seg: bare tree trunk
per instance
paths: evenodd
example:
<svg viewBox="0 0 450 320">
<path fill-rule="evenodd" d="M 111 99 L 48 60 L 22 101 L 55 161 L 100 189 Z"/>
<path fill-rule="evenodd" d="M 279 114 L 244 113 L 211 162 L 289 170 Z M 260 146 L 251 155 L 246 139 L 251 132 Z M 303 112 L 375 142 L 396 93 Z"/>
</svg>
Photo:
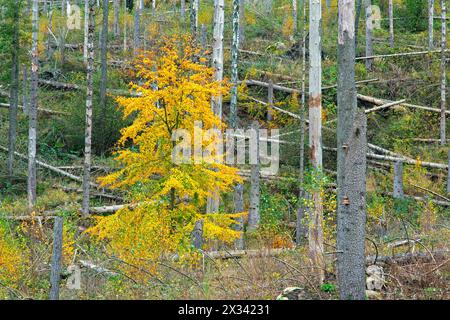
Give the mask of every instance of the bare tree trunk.
<svg viewBox="0 0 450 320">
<path fill-rule="evenodd" d="M 62 246 L 63 244 L 63 218 L 59 216 L 54 218 L 53 241 L 52 259 L 51 266 L 51 272 L 50 279 L 51 287 L 49 296 L 49 300 L 59 300 L 59 289 L 61 273 Z"/>
<path fill-rule="evenodd" d="M 257 229 L 259 225 L 260 219 L 260 152 L 259 145 L 260 143 L 259 124 L 256 120 L 252 125 L 252 133 L 253 137 L 250 140 L 250 163 L 251 167 L 250 188 L 250 203 L 248 219 L 248 230 L 253 231 Z"/>
<path fill-rule="evenodd" d="M 108 21 L 108 11 L 109 0 L 103 0 L 103 21 L 101 35 L 100 43 L 101 57 L 101 70 L 100 93 L 100 103 L 101 117 L 100 121 L 101 133 L 101 152 L 104 153 L 105 151 L 105 140 L 106 129 L 105 124 L 107 123 L 106 100 L 107 78 L 107 55 Z"/>
<path fill-rule="evenodd" d="M 269 79 L 268 84 L 269 82 L 268 91 L 268 104 L 269 108 L 267 108 L 267 122 L 272 121 L 273 117 L 273 111 L 272 107 L 273 107 L 274 92 L 273 87 L 273 83 L 272 79 Z"/>
<path fill-rule="evenodd" d="M 127 19 L 127 13 L 126 0 L 124 0 L 123 11 L 123 52 L 125 52 L 128 50 L 127 43 L 127 24 L 128 26 Z"/>
<path fill-rule="evenodd" d="M 231 81 L 233 85 L 231 89 L 230 114 L 230 128 L 236 130 L 238 121 L 237 109 L 238 97 L 238 68 L 240 33 L 240 26 L 239 28 L 240 20 L 240 4 L 241 0 L 233 0 L 233 15 L 232 22 L 233 36 L 231 56 Z M 235 213 L 241 213 L 244 211 L 243 196 L 243 186 L 239 183 L 234 189 L 234 201 Z M 244 249 L 244 244 L 243 233 L 240 238 L 235 242 L 236 249 Z M 243 217 L 237 220 L 236 229 L 241 232 L 244 230 Z M 234 147 L 233 154 L 235 151 L 236 147 Z"/>
<path fill-rule="evenodd" d="M 447 42 L 446 31 L 446 0 L 441 0 L 442 19 L 441 25 L 442 23 L 441 44 L 441 110 L 440 133 L 441 145 L 446 145 L 446 82 L 447 84 L 446 77 L 446 46 Z"/>
<path fill-rule="evenodd" d="M 403 184 L 403 164 L 401 161 L 397 161 L 394 165 L 394 176 L 393 193 L 393 197 L 398 199 L 402 199 L 404 197 Z"/>
<path fill-rule="evenodd" d="M 449 196 L 450 192 L 450 150 L 448 150 L 448 167 L 449 169 L 447 171 L 447 193 Z"/>
<path fill-rule="evenodd" d="M 29 122 L 28 153 L 28 177 L 27 182 L 28 204 L 29 210 L 32 211 L 36 203 L 36 155 L 37 133 L 37 104 L 38 76 L 39 67 L 38 52 L 38 32 L 39 28 L 38 25 L 39 13 L 38 0 L 33 0 L 32 17 L 32 38 L 31 61 L 31 95 L 30 99 Z"/>
<path fill-rule="evenodd" d="M 372 15 L 371 0 L 364 0 L 364 4 L 366 21 L 366 56 L 372 56 L 373 54 L 372 34 L 373 24 Z M 372 69 L 373 59 L 367 59 L 366 62 L 366 68 L 368 71 L 372 71 Z"/>
<path fill-rule="evenodd" d="M 307 17 L 306 2 L 302 0 L 303 10 L 302 37 L 302 70 L 301 91 L 300 118 L 301 116 L 300 125 L 300 148 L 299 171 L 299 197 L 297 213 L 296 230 L 296 241 L 297 245 L 301 244 L 307 234 L 307 227 L 304 221 L 306 211 L 306 207 L 304 203 L 302 203 L 303 199 L 307 196 L 304 189 L 304 174 L 305 144 L 305 107 L 306 101 L 305 97 L 306 69 L 306 31 Z"/>
<path fill-rule="evenodd" d="M 224 0 L 214 0 L 214 19 L 213 42 L 213 46 L 212 59 L 213 67 L 215 71 L 215 80 L 219 81 L 223 81 L 223 59 L 224 55 L 223 50 L 224 21 Z M 222 97 L 220 96 L 218 97 L 212 97 L 211 102 L 211 107 L 215 115 L 222 119 Z M 220 200 L 218 195 L 214 197 L 208 198 L 207 211 L 209 213 L 218 212 Z"/>
<path fill-rule="evenodd" d="M 355 51 L 354 28 L 354 17 L 355 5 L 353 0 L 339 0 L 338 64 L 338 88 L 337 92 L 338 112 L 337 145 L 338 152 L 337 167 L 338 201 L 337 218 L 337 268 L 340 299 L 352 299 L 361 300 L 365 299 L 365 241 L 366 203 L 365 199 L 366 189 L 366 151 L 367 147 L 366 132 L 367 123 L 364 111 L 357 107 L 357 97 L 355 79 Z"/>
<path fill-rule="evenodd" d="M 141 6 L 141 2 L 142 1 L 138 0 L 136 2 L 135 8 L 134 21 L 134 54 L 136 55 L 138 51 L 140 48 L 140 19 L 142 7 Z"/>
<path fill-rule="evenodd" d="M 113 27 L 114 37 L 117 38 L 120 36 L 119 16 L 120 4 L 120 0 L 114 0 L 114 20 Z"/>
<path fill-rule="evenodd" d="M 65 11 L 67 10 L 66 7 L 66 1 L 68 0 L 61 0 L 61 14 L 63 17 L 66 16 L 67 12 Z"/>
<path fill-rule="evenodd" d="M 394 47 L 394 19 L 393 4 L 393 0 L 389 0 L 389 25 L 390 43 L 390 47 Z"/>
<path fill-rule="evenodd" d="M 88 56 L 88 47 L 89 19 L 89 1 L 91 0 L 84 0 L 85 7 L 84 10 L 85 15 L 84 20 L 84 39 L 83 56 L 83 60 L 85 65 L 87 64 Z"/>
<path fill-rule="evenodd" d="M 191 29 L 191 33 L 194 38 L 197 36 L 198 28 L 198 16 L 199 4 L 199 0 L 191 0 L 191 10 L 190 15 Z"/>
<path fill-rule="evenodd" d="M 183 22 L 185 21 L 185 17 L 186 5 L 185 0 L 181 0 L 180 6 L 180 10 L 181 18 Z"/>
<path fill-rule="evenodd" d="M 355 21 L 355 51 L 357 51 L 358 47 L 358 36 L 360 19 L 361 15 L 362 7 L 362 0 L 357 0 L 356 16 Z"/>
<path fill-rule="evenodd" d="M 15 2 L 13 14 L 13 35 L 11 51 L 11 59 L 12 63 L 11 74 L 10 102 L 9 113 L 9 134 L 8 157 L 7 168 L 9 176 L 13 176 L 14 170 L 14 153 L 16 145 L 17 129 L 17 120 L 19 81 L 19 51 L 18 53 L 19 45 L 19 3 Z"/>
<path fill-rule="evenodd" d="M 240 10 L 239 17 L 239 40 L 240 38 L 239 44 L 240 48 L 243 48 L 245 39 L 245 27 L 246 23 L 245 18 L 245 1 L 247 0 L 240 0 L 239 9 Z"/>
<path fill-rule="evenodd" d="M 293 27 L 293 33 L 292 37 L 295 38 L 297 34 L 298 30 L 298 0 L 292 0 L 292 9 Z"/>
<path fill-rule="evenodd" d="M 429 50 L 432 50 L 434 46 L 434 0 L 428 0 L 428 14 L 429 12 L 428 19 L 428 44 Z"/>
<path fill-rule="evenodd" d="M 309 48 L 310 52 L 309 57 L 310 61 L 309 74 L 309 131 L 310 161 L 316 174 L 321 176 L 322 168 L 322 147 L 321 143 L 322 137 L 322 103 L 321 84 L 322 80 L 321 51 L 321 22 L 322 16 L 320 0 L 310 0 L 310 27 Z M 313 209 L 311 210 L 309 228 L 309 252 L 311 260 L 315 268 L 316 274 L 320 283 L 324 280 L 323 238 L 322 221 L 322 203 L 321 190 L 315 190 L 312 195 L 313 203 Z"/>
<path fill-rule="evenodd" d="M 83 171 L 83 183 L 82 190 L 83 188 L 82 211 L 83 215 L 86 216 L 89 214 L 89 204 L 90 182 L 91 156 L 92 125 L 92 111 L 93 89 L 94 58 L 94 44 L 95 22 L 95 4 L 94 0 L 89 0 L 89 17 L 88 40 L 88 52 L 87 75 L 87 84 L 86 107 L 86 116 L 85 139 L 84 164 Z"/>
</svg>

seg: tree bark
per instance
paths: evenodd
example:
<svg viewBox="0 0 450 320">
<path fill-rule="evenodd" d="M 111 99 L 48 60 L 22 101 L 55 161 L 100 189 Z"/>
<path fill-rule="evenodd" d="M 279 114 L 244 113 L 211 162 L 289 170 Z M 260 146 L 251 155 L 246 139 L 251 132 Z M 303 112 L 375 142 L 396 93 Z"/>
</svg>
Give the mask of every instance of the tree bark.
<svg viewBox="0 0 450 320">
<path fill-rule="evenodd" d="M 447 195 L 450 195 L 450 150 L 448 150 L 448 167 L 449 169 L 447 171 Z"/>
<path fill-rule="evenodd" d="M 84 37 L 83 56 L 83 60 L 85 65 L 87 65 L 88 55 L 88 43 L 89 23 L 89 1 L 91 0 L 84 0 L 85 7 L 84 10 L 85 15 L 84 20 Z"/>
<path fill-rule="evenodd" d="M 11 73 L 10 101 L 9 112 L 9 129 L 8 133 L 9 137 L 8 154 L 7 168 L 9 176 L 13 176 L 14 170 L 14 153 L 16 145 L 17 129 L 18 98 L 19 82 L 19 14 L 19 3 L 15 1 L 13 8 L 13 35 L 11 47 L 11 60 L 12 64 Z"/>
<path fill-rule="evenodd" d="M 185 0 L 181 0 L 180 5 L 180 13 L 182 21 L 183 22 L 185 21 L 185 17 L 186 5 Z"/>
<path fill-rule="evenodd" d="M 307 227 L 304 221 L 304 219 L 307 207 L 301 202 L 308 196 L 305 192 L 304 187 L 304 171 L 305 149 L 305 130 L 306 126 L 305 119 L 305 108 L 306 96 L 305 92 L 306 76 L 306 27 L 307 19 L 306 2 L 302 0 L 303 10 L 302 37 L 302 68 L 301 91 L 301 95 L 300 112 L 299 110 L 300 118 L 300 148 L 299 171 L 299 198 L 297 211 L 296 232 L 296 241 L 297 245 L 301 244 L 307 235 Z"/>
<path fill-rule="evenodd" d="M 231 81 L 233 85 L 231 89 L 230 114 L 229 122 L 230 124 L 230 128 L 235 130 L 237 129 L 238 117 L 237 105 L 238 101 L 238 67 L 239 55 L 240 31 L 240 5 L 242 0 L 233 0 L 233 14 L 232 21 L 233 37 L 231 55 Z M 234 205 L 235 213 L 241 213 L 244 211 L 243 194 L 243 186 L 239 184 L 234 187 Z M 243 232 L 241 237 L 235 241 L 235 245 L 236 249 L 244 249 L 244 243 Z M 242 232 L 244 231 L 243 218 L 239 218 L 237 221 L 236 230 Z M 233 153 L 235 152 L 236 148 L 233 143 Z"/>
<path fill-rule="evenodd" d="M 135 56 L 137 54 L 139 49 L 140 49 L 140 19 L 142 7 L 141 6 L 141 2 L 142 1 L 138 0 L 136 2 L 135 8 L 134 21 L 134 52 Z"/>
<path fill-rule="evenodd" d="M 28 205 L 30 212 L 32 211 L 36 203 L 36 155 L 37 133 L 37 101 L 38 79 L 39 64 L 38 55 L 38 32 L 39 28 L 38 25 L 39 13 L 38 0 L 33 0 L 32 17 L 32 38 L 31 61 L 31 90 L 30 99 L 29 122 L 28 153 L 28 176 L 27 183 Z"/>
<path fill-rule="evenodd" d="M 390 47 L 394 47 L 394 19 L 393 4 L 393 0 L 389 0 L 389 23 Z"/>
<path fill-rule="evenodd" d="M 274 105 L 274 91 L 272 78 L 268 80 L 269 85 L 268 90 L 268 104 L 269 108 L 267 110 L 267 122 L 272 121 L 273 117 L 273 111 L 272 109 Z"/>
<path fill-rule="evenodd" d="M 364 0 L 364 4 L 366 21 L 366 49 L 365 54 L 368 58 L 369 57 L 373 55 L 372 33 L 373 26 L 372 15 L 371 0 Z M 367 59 L 366 62 L 366 68 L 368 71 L 372 71 L 372 69 L 373 59 Z"/>
<path fill-rule="evenodd" d="M 260 166 L 259 133 L 259 124 L 256 120 L 252 125 L 252 133 L 254 139 L 250 138 L 250 163 L 251 167 L 250 194 L 250 203 L 248 219 L 248 230 L 253 231 L 257 229 L 259 225 L 260 219 Z"/>
<path fill-rule="evenodd" d="M 89 214 L 90 171 L 91 167 L 91 151 L 92 129 L 92 112 L 93 90 L 94 57 L 94 44 L 95 22 L 95 6 L 94 0 L 89 0 L 89 17 L 88 40 L 88 52 L 87 75 L 87 84 L 86 107 L 85 141 L 84 159 L 83 178 L 83 183 L 82 190 L 83 188 L 82 212 L 85 217 Z"/>
<path fill-rule="evenodd" d="M 337 212 L 337 249 L 338 253 L 337 269 L 340 299 L 354 299 L 361 300 L 365 299 L 365 241 L 366 203 L 365 199 L 366 191 L 366 151 L 367 147 L 366 132 L 366 117 L 364 111 L 357 107 L 357 100 L 355 80 L 355 56 L 354 19 L 355 5 L 353 0 L 339 0 L 338 63 L 338 88 L 337 92 L 338 112 L 337 145 L 338 152 L 337 167 L 337 201 L 338 205 Z"/>
<path fill-rule="evenodd" d="M 120 0 L 114 0 L 114 18 L 113 27 L 114 37 L 117 38 L 120 36 L 119 16 L 120 4 Z"/>
<path fill-rule="evenodd" d="M 446 143 L 446 82 L 447 84 L 446 77 L 446 46 L 447 42 L 446 31 L 446 0 L 441 0 L 442 19 L 441 25 L 442 23 L 441 38 L 441 109 L 440 130 L 440 134 L 441 144 L 443 147 Z"/>
<path fill-rule="evenodd" d="M 297 37 L 298 27 L 298 0 L 292 0 L 292 9 L 293 27 L 293 32 L 292 36 L 295 40 L 296 35 Z"/>
<path fill-rule="evenodd" d="M 214 77 L 216 81 L 223 81 L 223 60 L 224 56 L 223 47 L 224 23 L 224 0 L 214 0 L 214 20 L 213 41 L 213 45 L 212 62 L 215 73 Z M 211 107 L 215 115 L 222 119 L 222 95 L 217 97 L 212 97 L 211 102 Z M 220 200 L 218 194 L 217 196 L 208 198 L 207 213 L 213 213 L 218 212 Z"/>
<path fill-rule="evenodd" d="M 394 165 L 394 176 L 393 193 L 393 197 L 397 199 L 401 199 L 404 197 L 403 184 L 403 164 L 401 161 L 397 161 Z"/>
<path fill-rule="evenodd" d="M 101 140 L 101 151 L 103 155 L 105 153 L 106 135 L 106 123 L 108 123 L 107 119 L 106 104 L 107 77 L 107 55 L 108 21 L 108 11 L 109 0 L 103 0 L 103 19 L 101 35 L 100 43 L 101 57 L 101 69 L 100 92 L 100 104 L 101 116 L 100 120 Z"/>
<path fill-rule="evenodd" d="M 239 47 L 242 49 L 244 47 L 245 37 L 245 27 L 246 23 L 245 18 L 245 6 L 246 0 L 240 0 L 239 7 L 239 36 L 240 40 L 239 43 Z"/>
<path fill-rule="evenodd" d="M 321 84 L 322 80 L 321 51 L 321 22 L 322 16 L 320 0 L 310 0 L 310 20 L 309 57 L 310 61 L 309 76 L 309 131 L 310 163 L 314 170 L 314 174 L 321 175 L 322 167 L 322 147 L 321 143 L 322 137 L 322 99 Z M 309 219 L 309 251 L 310 257 L 315 269 L 319 282 L 322 283 L 324 279 L 323 239 L 322 220 L 322 203 L 321 190 L 315 190 L 312 195 L 313 205 Z"/>
<path fill-rule="evenodd" d="M 357 51 L 358 47 L 358 40 L 359 24 L 361 15 L 362 7 L 362 1 L 364 0 L 357 0 L 358 5 L 357 6 L 356 10 L 355 27 L 355 51 Z"/>
<path fill-rule="evenodd" d="M 191 0 L 191 10 L 190 15 L 191 31 L 192 37 L 196 38 L 197 37 L 198 29 L 198 16 L 199 4 L 199 0 Z"/>
<path fill-rule="evenodd" d="M 429 12 L 428 19 L 428 44 L 429 50 L 432 50 L 434 46 L 434 0 L 428 0 L 428 14 Z"/>
<path fill-rule="evenodd" d="M 50 279 L 51 287 L 49 297 L 50 300 L 59 300 L 59 290 L 61 271 L 62 248 L 63 242 L 63 218 L 59 216 L 54 218 L 53 241 L 53 248 L 52 253 L 51 272 Z"/>
</svg>

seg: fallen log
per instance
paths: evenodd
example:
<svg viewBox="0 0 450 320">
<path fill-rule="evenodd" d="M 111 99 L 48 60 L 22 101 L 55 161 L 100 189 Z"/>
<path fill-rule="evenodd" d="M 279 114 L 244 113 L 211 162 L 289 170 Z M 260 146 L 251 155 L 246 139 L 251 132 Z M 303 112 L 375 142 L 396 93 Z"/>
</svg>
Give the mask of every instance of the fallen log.
<svg viewBox="0 0 450 320">
<path fill-rule="evenodd" d="M 437 163 L 428 162 L 424 162 L 403 157 L 396 157 L 385 155 L 380 155 L 372 153 L 367 153 L 367 157 L 371 159 L 379 160 L 383 160 L 393 162 L 401 162 L 412 165 L 418 165 L 424 167 L 432 168 L 437 169 L 448 170 L 448 165 L 441 164 Z"/>
<path fill-rule="evenodd" d="M 386 100 L 360 94 L 357 94 L 358 101 L 359 100 L 363 101 L 376 105 L 381 106 L 389 103 L 393 103 L 395 101 Z M 440 109 L 423 106 L 413 104 L 405 103 L 401 103 L 400 106 L 404 106 L 404 107 L 420 109 L 427 111 L 439 113 L 441 113 Z M 450 114 L 450 110 L 446 110 L 446 114 Z"/>
<path fill-rule="evenodd" d="M 103 193 L 90 192 L 90 197 L 93 197 L 104 198 L 119 201 L 123 201 L 123 198 L 115 195 Z M 79 193 L 83 193 L 83 190 L 79 188 L 70 187 L 58 185 L 54 185 L 53 187 L 57 189 L 60 189 L 66 192 L 72 192 Z"/>
<path fill-rule="evenodd" d="M 58 111 L 51 110 L 38 107 L 37 111 L 45 114 L 52 115 L 59 115 L 57 116 L 65 115 L 69 115 L 69 113 Z M 9 109 L 10 105 L 9 103 L 0 103 L 0 107 Z M 24 107 L 21 105 L 16 106 L 20 109 L 24 110 Z"/>
<path fill-rule="evenodd" d="M 428 262 L 433 260 L 444 259 L 449 255 L 450 251 L 447 249 L 441 249 L 443 250 L 438 250 L 431 252 L 418 252 L 412 253 L 398 254 L 391 256 L 385 256 L 377 257 L 373 255 L 366 257 L 366 264 L 373 265 L 371 264 L 397 265 L 406 265 L 415 263 L 420 262 Z"/>
<path fill-rule="evenodd" d="M 373 55 L 369 56 L 357 57 L 355 59 L 356 61 L 360 60 L 375 59 L 379 58 L 396 57 L 410 56 L 421 55 L 439 53 L 443 51 L 439 50 L 435 50 L 429 51 L 430 50 L 426 51 L 411 52 L 403 53 L 386 54 L 382 55 Z M 445 52 L 449 52 L 449 50 L 445 50 Z"/>
<path fill-rule="evenodd" d="M 56 173 L 60 175 L 71 179 L 82 183 L 83 181 L 82 177 L 77 176 L 72 174 L 68 172 L 57 168 L 41 161 L 37 160 L 36 159 L 36 164 L 44 168 Z M 22 159 L 27 160 L 28 160 L 28 157 L 24 155 L 17 152 L 14 152 L 14 156 L 15 155 Z M 0 150 L 7 152 L 9 150 L 5 147 L 0 145 Z M 90 185 L 93 187 L 97 188 L 99 186 L 96 184 L 91 182 Z"/>
<path fill-rule="evenodd" d="M 448 207 L 450 206 L 450 202 L 431 199 L 424 197 L 415 196 L 409 195 L 404 195 L 404 198 L 411 199 L 418 201 L 428 201 L 441 206 Z M 391 196 L 392 197 L 394 196 L 392 192 L 384 192 L 383 195 Z"/>
</svg>

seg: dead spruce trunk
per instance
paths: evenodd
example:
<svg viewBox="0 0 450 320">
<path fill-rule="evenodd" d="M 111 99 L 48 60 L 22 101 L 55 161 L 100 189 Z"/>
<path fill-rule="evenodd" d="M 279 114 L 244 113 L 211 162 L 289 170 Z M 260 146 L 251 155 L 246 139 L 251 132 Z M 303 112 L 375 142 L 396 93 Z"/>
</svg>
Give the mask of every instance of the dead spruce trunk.
<svg viewBox="0 0 450 320">
<path fill-rule="evenodd" d="M 314 171 L 314 174 L 321 175 L 322 167 L 322 99 L 321 84 L 322 80 L 321 51 L 321 34 L 320 34 L 322 14 L 321 9 L 321 0 L 310 0 L 310 11 L 309 48 L 310 52 L 309 57 L 310 61 L 309 76 L 309 131 L 310 161 Z M 313 207 L 310 211 L 309 224 L 309 251 L 310 257 L 315 269 L 319 282 L 322 283 L 324 279 L 323 238 L 322 221 L 322 215 L 323 207 L 321 194 L 321 190 L 315 190 L 312 195 L 313 203 Z"/>
<path fill-rule="evenodd" d="M 191 29 L 191 33 L 194 38 L 197 36 L 198 28 L 198 16 L 199 4 L 199 0 L 191 0 L 191 8 L 190 17 Z"/>
<path fill-rule="evenodd" d="M 260 206 L 260 153 L 259 145 L 260 141 L 259 136 L 259 124 L 256 120 L 252 125 L 252 133 L 250 133 L 254 136 L 250 139 L 250 163 L 251 167 L 250 188 L 250 203 L 248 219 L 248 230 L 253 231 L 257 229 L 259 225 L 260 219 L 260 214 L 259 210 Z"/>
<path fill-rule="evenodd" d="M 366 50 L 365 52 L 367 57 L 369 57 L 373 55 L 372 33 L 373 25 L 372 15 L 371 0 L 364 0 L 364 4 L 366 21 Z M 372 71 L 372 69 L 373 59 L 367 59 L 366 62 L 366 68 L 368 71 Z"/>
<path fill-rule="evenodd" d="M 223 66 L 224 50 L 223 46 L 224 26 L 224 0 L 214 0 L 214 18 L 213 41 L 212 64 L 215 71 L 214 77 L 216 81 L 223 81 Z M 207 199 L 207 213 L 215 213 L 219 211 L 220 198 L 218 194 L 214 194 L 216 195 Z M 215 115 L 222 119 L 222 95 L 217 97 L 212 97 L 211 102 L 211 107 Z"/>
<path fill-rule="evenodd" d="M 15 2 L 13 14 L 13 36 L 11 52 L 11 59 L 12 63 L 11 74 L 10 101 L 9 112 L 8 151 L 7 170 L 9 176 L 13 176 L 14 170 L 14 153 L 16 145 L 17 129 L 18 100 L 19 100 L 18 94 L 19 88 L 19 15 L 19 4 Z"/>
<path fill-rule="evenodd" d="M 31 62 L 31 90 L 30 99 L 29 122 L 28 149 L 28 176 L 27 183 L 28 205 L 30 212 L 34 208 L 36 201 L 36 155 L 37 133 L 37 101 L 38 79 L 39 64 L 38 55 L 38 25 L 39 13 L 38 0 L 33 0 L 32 17 L 32 39 Z"/>
<path fill-rule="evenodd" d="M 305 100 L 306 66 L 306 27 L 307 19 L 306 2 L 303 0 L 303 13 L 302 36 L 302 64 L 301 95 L 300 112 L 299 110 L 300 118 L 300 149 L 299 172 L 299 198 L 297 211 L 296 230 L 296 244 L 300 245 L 307 236 L 307 226 L 304 220 L 307 207 L 303 201 L 307 196 L 304 189 L 304 170 L 305 148 L 305 129 L 306 125 L 305 116 Z"/>
<path fill-rule="evenodd" d="M 393 193 L 393 197 L 397 199 L 403 199 L 404 197 L 403 184 L 403 164 L 401 161 L 397 161 L 394 165 L 394 176 Z"/>
<path fill-rule="evenodd" d="M 367 147 L 366 132 L 366 117 L 364 111 L 357 107 L 357 99 L 355 79 L 354 5 L 354 0 L 339 0 L 338 63 L 338 88 L 337 92 L 338 112 L 337 145 L 338 153 L 337 158 L 337 181 L 338 189 L 337 200 L 338 204 L 337 213 L 337 249 L 338 253 L 337 269 L 340 299 L 356 299 L 361 300 L 365 299 L 365 244 L 366 202 L 365 198 L 366 192 L 366 151 Z"/>
<path fill-rule="evenodd" d="M 53 245 L 51 265 L 51 270 L 50 281 L 51 287 L 49 297 L 50 300 L 59 300 L 59 290 L 61 271 L 62 248 L 63 242 L 63 218 L 58 216 L 54 218 L 53 239 Z"/>
<path fill-rule="evenodd" d="M 101 137 L 100 135 L 101 147 L 101 151 L 103 155 L 106 150 L 104 149 L 106 137 L 106 125 L 107 121 L 106 102 L 107 76 L 107 52 L 108 24 L 109 0 L 103 0 L 103 18 L 101 36 L 100 42 L 101 58 L 101 69 L 100 92 L 100 102 L 99 104 L 101 112 L 100 125 Z"/>
<path fill-rule="evenodd" d="M 94 0 L 89 0 L 89 16 L 88 39 L 88 52 L 87 75 L 86 107 L 86 114 L 85 121 L 86 125 L 85 130 L 85 143 L 84 158 L 83 179 L 83 183 L 82 187 L 83 191 L 82 208 L 82 214 L 86 217 L 89 213 L 89 204 L 90 180 L 91 158 L 92 125 L 92 114 L 93 92 L 94 55 L 94 43 L 95 21 L 95 6 Z"/>
<path fill-rule="evenodd" d="M 390 35 L 389 39 L 390 43 L 390 47 L 394 47 L 394 16 L 393 18 L 394 13 L 393 8 L 393 0 L 389 0 L 389 5 L 388 3 L 389 9 L 388 8 L 389 14 L 389 35 Z"/>
<path fill-rule="evenodd" d="M 120 31 L 119 18 L 120 4 L 120 0 L 114 0 L 114 16 L 113 29 L 114 37 L 117 38 L 120 36 Z"/>
<path fill-rule="evenodd" d="M 446 145 L 446 82 L 446 46 L 447 42 L 446 31 L 446 0 L 441 0 L 442 20 L 441 19 L 442 24 L 441 37 L 441 110 L 440 129 L 440 133 L 441 145 Z"/>
<path fill-rule="evenodd" d="M 428 44 L 429 50 L 432 50 L 434 46 L 434 34 L 433 30 L 434 26 L 434 0 L 428 0 Z"/>
<path fill-rule="evenodd" d="M 232 23 L 233 35 L 231 55 L 231 81 L 233 85 L 231 89 L 230 114 L 229 122 L 230 124 L 230 128 L 236 130 L 238 121 L 237 111 L 238 99 L 238 66 L 240 34 L 240 26 L 239 28 L 240 21 L 240 4 L 241 0 L 233 0 L 233 12 Z M 234 187 L 234 205 L 235 213 L 240 213 L 244 211 L 243 194 L 243 186 L 239 184 Z M 243 232 L 241 237 L 235 241 L 235 245 L 236 249 L 244 249 L 244 243 Z M 239 218 L 237 221 L 236 230 L 242 232 L 244 231 L 243 218 Z M 233 154 L 237 148 L 234 145 Z"/>
<path fill-rule="evenodd" d="M 137 0 L 135 6 L 134 11 L 135 9 L 134 20 L 134 54 L 136 55 L 138 51 L 140 48 L 140 19 L 142 7 L 141 6 L 142 2 L 139 0 Z"/>
</svg>

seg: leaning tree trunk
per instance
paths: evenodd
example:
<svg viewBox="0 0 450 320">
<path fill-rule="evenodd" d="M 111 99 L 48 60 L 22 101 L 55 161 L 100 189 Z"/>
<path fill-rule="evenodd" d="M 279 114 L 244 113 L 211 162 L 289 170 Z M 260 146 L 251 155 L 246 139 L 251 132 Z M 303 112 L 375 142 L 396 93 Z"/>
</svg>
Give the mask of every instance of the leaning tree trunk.
<svg viewBox="0 0 450 320">
<path fill-rule="evenodd" d="M 338 281 L 341 299 L 365 299 L 365 240 L 366 204 L 365 199 L 366 189 L 366 120 L 364 110 L 357 108 L 357 97 L 355 81 L 355 52 L 354 29 L 354 0 L 339 0 L 338 63 L 338 87 L 337 91 L 338 111 L 337 146 L 338 151 L 337 168 L 338 201 L 337 218 L 337 267 Z"/>
<path fill-rule="evenodd" d="M 243 0 L 233 0 L 233 12 L 232 23 L 233 35 L 231 55 L 231 81 L 233 85 L 231 89 L 230 114 L 230 128 L 236 131 L 238 119 L 237 113 L 238 93 L 238 59 L 240 35 L 240 26 L 239 28 L 240 20 L 240 2 Z M 241 213 L 244 211 L 243 196 L 243 186 L 239 183 L 234 190 L 234 199 L 235 213 Z M 240 250 L 244 248 L 243 234 L 235 243 L 236 249 Z M 243 232 L 244 228 L 243 224 L 244 222 L 242 217 L 237 220 L 237 231 Z M 236 148 L 233 142 L 233 155 L 234 155 Z M 234 137 L 232 137 L 233 141 Z"/>
<path fill-rule="evenodd" d="M 114 16 L 113 29 L 114 37 L 117 38 L 120 36 L 119 16 L 120 4 L 120 0 L 114 0 Z"/>
<path fill-rule="evenodd" d="M 446 0 L 441 0 L 442 20 L 441 25 L 442 23 L 441 38 L 441 110 L 440 133 L 441 145 L 446 145 L 446 46 L 447 42 L 446 31 Z"/>
<path fill-rule="evenodd" d="M 394 23 L 393 14 L 394 16 L 393 7 L 393 0 L 389 0 L 389 10 L 388 8 L 389 14 L 389 32 L 390 38 L 389 36 L 390 42 L 390 47 L 394 47 Z"/>
<path fill-rule="evenodd" d="M 33 0 L 32 15 L 32 38 L 31 61 L 31 86 L 30 99 L 29 122 L 28 153 L 28 176 L 27 183 L 28 205 L 31 212 L 36 204 L 36 155 L 37 133 L 37 104 L 38 76 L 39 67 L 38 52 L 38 25 L 39 13 L 38 0 Z"/>
<path fill-rule="evenodd" d="M 19 14 L 19 3 L 15 1 L 13 8 L 13 36 L 11 50 L 11 59 L 12 63 L 11 74 L 10 102 L 9 113 L 9 131 L 8 160 L 7 165 L 8 175 L 12 178 L 14 171 L 14 154 L 16 145 L 17 127 L 17 120 L 19 81 Z"/>
<path fill-rule="evenodd" d="M 304 188 L 304 174 L 305 144 L 305 106 L 306 98 L 305 100 L 306 66 L 306 25 L 307 21 L 306 12 L 306 2 L 303 0 L 303 12 L 302 35 L 302 68 L 301 91 L 300 118 L 301 116 L 300 127 L 300 148 L 299 171 L 299 198 L 297 211 L 296 232 L 296 242 L 299 246 L 307 234 L 307 228 L 305 224 L 304 219 L 306 208 L 305 204 L 303 200 L 306 196 Z"/>
<path fill-rule="evenodd" d="M 215 81 L 223 81 L 223 59 L 224 55 L 223 50 L 224 19 L 224 0 L 214 0 L 214 19 L 213 42 L 213 46 L 212 59 L 213 67 L 215 71 Z M 222 119 L 222 96 L 212 97 L 211 102 L 211 107 L 215 115 Z M 217 195 L 209 198 L 208 197 L 207 212 L 210 213 L 218 212 L 219 206 L 219 196 Z"/>
<path fill-rule="evenodd" d="M 88 44 L 87 82 L 86 109 L 85 145 L 83 175 L 83 183 L 82 190 L 83 188 L 82 212 L 85 217 L 89 214 L 89 204 L 90 182 L 91 156 L 92 125 L 92 112 L 93 90 L 94 57 L 94 43 L 95 21 L 95 0 L 89 0 L 89 11 Z"/>
<path fill-rule="evenodd" d="M 321 0 L 310 0 L 310 20 L 309 57 L 310 61 L 309 76 L 309 131 L 310 161 L 316 175 L 321 176 L 322 168 L 322 147 L 321 142 L 322 138 L 321 134 L 322 124 L 322 104 L 321 85 L 322 81 L 321 52 Z M 322 222 L 322 214 L 323 208 L 322 201 L 321 190 L 314 190 L 312 194 L 313 203 L 313 207 L 310 212 L 309 233 L 309 253 L 320 284 L 324 279 L 323 237 Z"/>
<path fill-rule="evenodd" d="M 103 21 L 101 35 L 100 43 L 101 57 L 101 70 L 100 93 L 100 103 L 101 117 L 100 121 L 101 141 L 101 152 L 104 153 L 105 151 L 106 130 L 105 125 L 107 123 L 106 100 L 107 76 L 107 49 L 108 27 L 108 11 L 109 0 L 103 0 Z"/>
<path fill-rule="evenodd" d="M 368 56 L 372 56 L 373 54 L 372 34 L 373 24 L 372 15 L 371 0 L 364 0 L 364 4 L 366 21 L 366 48 L 365 55 Z M 373 70 L 372 69 L 373 59 L 366 59 L 366 69 L 369 71 Z"/>
<path fill-rule="evenodd" d="M 428 14 L 429 12 L 428 19 L 428 44 L 429 50 L 432 50 L 434 46 L 434 0 L 428 0 Z"/>
</svg>

